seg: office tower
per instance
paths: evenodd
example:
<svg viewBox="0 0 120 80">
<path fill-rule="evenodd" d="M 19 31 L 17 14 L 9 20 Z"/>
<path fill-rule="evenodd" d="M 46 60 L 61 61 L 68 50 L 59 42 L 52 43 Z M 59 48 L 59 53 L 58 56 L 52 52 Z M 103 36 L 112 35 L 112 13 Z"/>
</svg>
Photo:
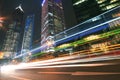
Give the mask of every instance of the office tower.
<svg viewBox="0 0 120 80">
<path fill-rule="evenodd" d="M 68 29 L 76 25 L 77 23 L 77 22 L 74 11 L 73 12 L 72 0 L 62 0 L 63 5 L 62 3 L 64 11 L 64 13 L 65 17 L 64 15 L 65 19 L 66 30 L 67 29 Z"/>
<path fill-rule="evenodd" d="M 6 30 L 5 24 L 4 20 L 5 22 L 5 17 L 0 17 L 0 52 L 1 50 L 3 45 L 4 37 L 5 39 Z"/>
<path fill-rule="evenodd" d="M 15 54 L 16 53 L 21 50 L 21 43 L 22 35 L 21 35 L 23 31 L 22 30 L 23 26 L 22 28 L 22 23 L 24 12 L 20 4 L 18 7 L 16 7 L 12 15 L 13 20 L 11 24 L 9 26 L 8 30 L 7 30 L 5 38 L 4 43 L 2 50 L 4 53 L 4 58 L 13 58 Z"/>
<path fill-rule="evenodd" d="M 51 49 L 49 48 L 54 46 L 50 45 L 54 43 L 54 37 L 53 37 L 54 35 L 63 31 L 66 29 L 65 26 L 64 16 L 62 4 L 61 0 L 43 0 L 42 5 L 42 18 L 41 22 L 42 20 L 41 31 L 41 46 L 48 46 L 44 49 L 42 50 L 44 51 L 49 49 Z"/>
<path fill-rule="evenodd" d="M 4 44 L 2 50 L 4 54 L 4 58 L 8 58 L 13 56 L 14 54 L 15 53 L 16 53 L 17 46 L 16 46 L 18 43 L 19 38 L 18 40 L 19 33 L 13 31 L 15 30 L 11 29 L 14 27 L 14 24 L 10 24 L 12 25 L 9 25 L 9 29 L 7 30 L 6 35 L 4 40 Z"/>
<path fill-rule="evenodd" d="M 14 26 L 13 28 L 15 32 L 17 32 L 19 34 L 18 39 L 18 44 L 16 44 L 17 48 L 16 50 L 17 52 L 21 51 L 22 42 L 24 30 L 23 24 L 23 20 L 24 12 L 21 6 L 21 4 L 17 7 L 16 7 L 12 15 Z"/>
<path fill-rule="evenodd" d="M 23 38 L 22 47 L 22 51 L 25 51 L 23 50 L 28 51 L 32 48 L 32 37 L 33 33 L 34 21 L 34 15 L 31 15 L 27 16 L 25 24 L 24 34 Z"/>
<path fill-rule="evenodd" d="M 73 4 L 73 6 L 76 17 L 78 23 L 84 22 L 84 21 L 96 16 L 104 12 L 116 7 L 120 5 L 120 0 L 72 0 Z"/>
<path fill-rule="evenodd" d="M 3 44 L 3 42 L 5 38 L 6 33 L 6 29 L 4 28 L 2 27 L 4 26 L 0 27 L 0 51 L 1 51 Z"/>
</svg>

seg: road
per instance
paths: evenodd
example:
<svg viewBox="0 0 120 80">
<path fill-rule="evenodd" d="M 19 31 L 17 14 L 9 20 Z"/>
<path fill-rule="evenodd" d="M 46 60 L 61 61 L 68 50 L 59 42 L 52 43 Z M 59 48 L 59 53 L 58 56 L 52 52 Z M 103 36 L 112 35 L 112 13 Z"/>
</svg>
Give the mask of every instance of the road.
<svg viewBox="0 0 120 80">
<path fill-rule="evenodd" d="M 9 71 L 6 73 L 1 73 L 0 78 L 0 80 L 120 80 L 120 58 L 116 57 L 114 59 L 108 60 L 101 60 L 103 61 L 99 60 L 104 58 L 101 57 L 99 58 L 92 58 L 84 59 L 83 62 L 70 63 L 68 62 L 72 60 L 65 60 L 69 63 L 65 63 L 64 61 L 57 61 L 57 62 L 58 63 L 55 63 L 56 61 L 52 61 L 50 64 L 50 62 L 46 62 L 45 61 L 46 65 L 41 65 L 43 64 L 34 66 L 30 67 L 32 66 L 25 68 L 17 69 L 14 71 Z M 63 63 L 59 63 L 59 65 L 58 62 L 64 62 Z M 96 59 L 99 61 L 94 61 Z M 82 62 L 82 59 L 81 60 Z"/>
</svg>

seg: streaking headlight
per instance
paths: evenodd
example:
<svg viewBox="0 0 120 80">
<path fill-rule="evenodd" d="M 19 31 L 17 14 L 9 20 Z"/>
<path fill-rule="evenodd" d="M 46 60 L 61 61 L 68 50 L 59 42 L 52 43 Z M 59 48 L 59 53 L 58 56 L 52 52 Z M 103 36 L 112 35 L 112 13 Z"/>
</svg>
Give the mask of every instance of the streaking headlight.
<svg viewBox="0 0 120 80">
<path fill-rule="evenodd" d="M 16 68 L 16 66 L 14 65 L 5 65 L 7 66 L 2 66 L 1 69 L 1 73 L 8 73 L 13 72 Z"/>
</svg>

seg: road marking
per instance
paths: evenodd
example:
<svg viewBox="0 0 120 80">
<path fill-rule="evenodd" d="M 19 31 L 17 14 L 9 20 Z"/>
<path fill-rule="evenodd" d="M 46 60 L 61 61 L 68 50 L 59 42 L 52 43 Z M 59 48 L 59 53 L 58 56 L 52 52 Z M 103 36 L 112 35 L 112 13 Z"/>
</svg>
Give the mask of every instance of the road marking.
<svg viewBox="0 0 120 80">
<path fill-rule="evenodd" d="M 32 80 L 30 79 L 24 78 L 16 76 L 10 76 L 10 77 L 20 80 Z"/>
<path fill-rule="evenodd" d="M 75 72 L 71 74 L 74 75 L 78 76 L 76 75 L 81 76 L 86 76 L 91 75 L 89 76 L 98 75 L 109 75 L 120 74 L 120 72 Z"/>
</svg>

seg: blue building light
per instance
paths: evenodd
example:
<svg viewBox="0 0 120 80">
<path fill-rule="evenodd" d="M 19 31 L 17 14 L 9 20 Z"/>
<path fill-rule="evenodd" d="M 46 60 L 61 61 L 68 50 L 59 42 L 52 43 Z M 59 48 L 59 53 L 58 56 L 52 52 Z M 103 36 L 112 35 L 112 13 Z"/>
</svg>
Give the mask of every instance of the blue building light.
<svg viewBox="0 0 120 80">
<path fill-rule="evenodd" d="M 46 0 L 43 0 L 41 5 L 43 6 Z"/>
<path fill-rule="evenodd" d="M 109 24 L 105 24 L 105 25 L 100 26 L 96 28 L 91 29 L 82 33 L 75 35 L 60 41 L 56 42 L 55 46 L 56 45 L 57 45 L 70 41 L 75 40 L 77 38 L 83 37 L 91 34 L 96 32 L 100 31 L 109 27 Z"/>
<path fill-rule="evenodd" d="M 90 34 L 107 28 L 107 27 L 109 27 L 109 23 L 114 21 L 113 21 L 118 20 L 120 19 L 120 17 L 117 17 L 117 18 L 105 22 L 100 24 L 89 28 L 82 31 L 77 32 L 77 33 L 73 34 L 64 38 L 61 38 L 61 39 L 55 41 L 56 44 L 55 45 L 63 44 L 61 44 L 68 41 L 73 40 L 77 38 L 82 37 Z M 66 31 L 72 30 L 73 29 L 77 27 L 72 28 Z M 61 33 L 57 35 L 60 35 Z M 63 33 L 63 32 L 62 32 Z"/>
</svg>

